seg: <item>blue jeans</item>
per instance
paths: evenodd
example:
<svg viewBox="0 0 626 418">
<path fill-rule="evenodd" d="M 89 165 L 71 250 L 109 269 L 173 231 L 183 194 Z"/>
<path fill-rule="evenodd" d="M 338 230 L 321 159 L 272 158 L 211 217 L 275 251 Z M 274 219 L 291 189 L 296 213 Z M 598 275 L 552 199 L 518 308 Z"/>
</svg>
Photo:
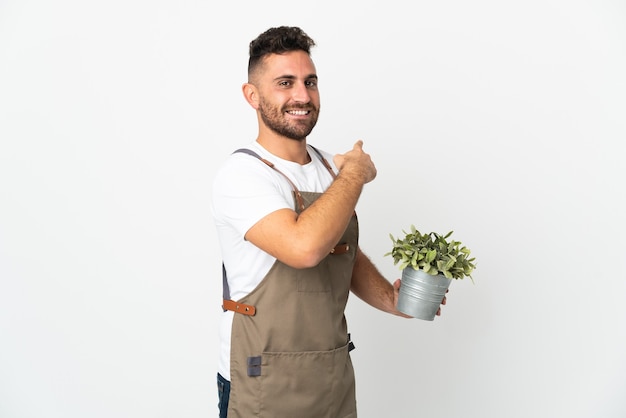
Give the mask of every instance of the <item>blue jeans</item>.
<svg viewBox="0 0 626 418">
<path fill-rule="evenodd" d="M 219 418 L 227 418 L 227 413 L 229 401 L 230 391 L 230 382 L 218 373 L 217 376 L 218 398 L 218 405 L 220 413 L 219 414 Z"/>
</svg>

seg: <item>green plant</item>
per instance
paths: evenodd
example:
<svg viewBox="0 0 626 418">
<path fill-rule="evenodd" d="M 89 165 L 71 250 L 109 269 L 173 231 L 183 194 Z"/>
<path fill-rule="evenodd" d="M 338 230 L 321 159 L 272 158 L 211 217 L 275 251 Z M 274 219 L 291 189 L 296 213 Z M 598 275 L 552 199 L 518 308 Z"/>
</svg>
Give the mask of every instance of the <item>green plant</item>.
<svg viewBox="0 0 626 418">
<path fill-rule="evenodd" d="M 443 274 L 447 278 L 461 279 L 468 276 L 473 281 L 471 274 L 475 268 L 475 258 L 469 258 L 470 250 L 457 241 L 447 239 L 452 235 L 453 230 L 444 236 L 433 232 L 422 234 L 411 224 L 411 232 L 403 231 L 405 237 L 396 239 L 391 233 L 390 235 L 393 245 L 392 250 L 384 255 L 391 255 L 394 260 L 394 265 L 400 264 L 401 270 L 409 266 L 417 270 L 421 269 L 426 273 L 433 275 Z"/>
</svg>

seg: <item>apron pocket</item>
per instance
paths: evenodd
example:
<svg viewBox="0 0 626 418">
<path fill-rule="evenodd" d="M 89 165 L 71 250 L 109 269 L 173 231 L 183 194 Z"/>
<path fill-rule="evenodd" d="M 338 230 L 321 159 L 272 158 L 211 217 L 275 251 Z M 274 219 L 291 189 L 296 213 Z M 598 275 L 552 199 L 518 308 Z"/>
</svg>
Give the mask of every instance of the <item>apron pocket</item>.
<svg viewBox="0 0 626 418">
<path fill-rule="evenodd" d="M 353 374 L 346 380 L 346 370 L 352 371 L 351 365 L 347 369 L 348 355 L 348 345 L 340 348 L 328 351 L 288 352 L 267 352 L 262 354 L 263 363 L 261 376 L 256 378 L 261 380 L 260 389 L 260 416 L 270 418 L 318 418 L 334 416 L 336 410 L 346 399 L 346 395 L 354 397 Z"/>
</svg>

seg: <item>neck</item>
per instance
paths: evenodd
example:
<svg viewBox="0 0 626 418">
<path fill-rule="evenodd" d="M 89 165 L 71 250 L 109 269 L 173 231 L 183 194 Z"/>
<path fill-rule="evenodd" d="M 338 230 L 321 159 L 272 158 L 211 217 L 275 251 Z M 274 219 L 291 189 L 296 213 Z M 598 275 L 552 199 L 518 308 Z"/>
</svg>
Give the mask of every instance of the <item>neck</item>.
<svg viewBox="0 0 626 418">
<path fill-rule="evenodd" d="M 273 135 L 259 135 L 256 141 L 267 150 L 271 153 L 282 159 L 294 162 L 303 165 L 310 162 L 310 158 L 307 151 L 306 144 L 306 139 L 300 140 L 296 140 L 275 134 Z"/>
</svg>

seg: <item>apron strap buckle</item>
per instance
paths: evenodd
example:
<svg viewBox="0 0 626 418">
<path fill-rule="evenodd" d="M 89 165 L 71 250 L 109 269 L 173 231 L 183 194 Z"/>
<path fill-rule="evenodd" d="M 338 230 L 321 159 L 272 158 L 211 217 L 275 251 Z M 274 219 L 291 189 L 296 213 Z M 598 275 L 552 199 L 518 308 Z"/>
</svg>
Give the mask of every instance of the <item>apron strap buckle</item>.
<svg viewBox="0 0 626 418">
<path fill-rule="evenodd" d="M 245 315 L 254 316 L 256 312 L 256 308 L 254 306 L 237 302 L 230 300 L 224 299 L 222 307 L 224 311 L 228 310 Z"/>
</svg>

